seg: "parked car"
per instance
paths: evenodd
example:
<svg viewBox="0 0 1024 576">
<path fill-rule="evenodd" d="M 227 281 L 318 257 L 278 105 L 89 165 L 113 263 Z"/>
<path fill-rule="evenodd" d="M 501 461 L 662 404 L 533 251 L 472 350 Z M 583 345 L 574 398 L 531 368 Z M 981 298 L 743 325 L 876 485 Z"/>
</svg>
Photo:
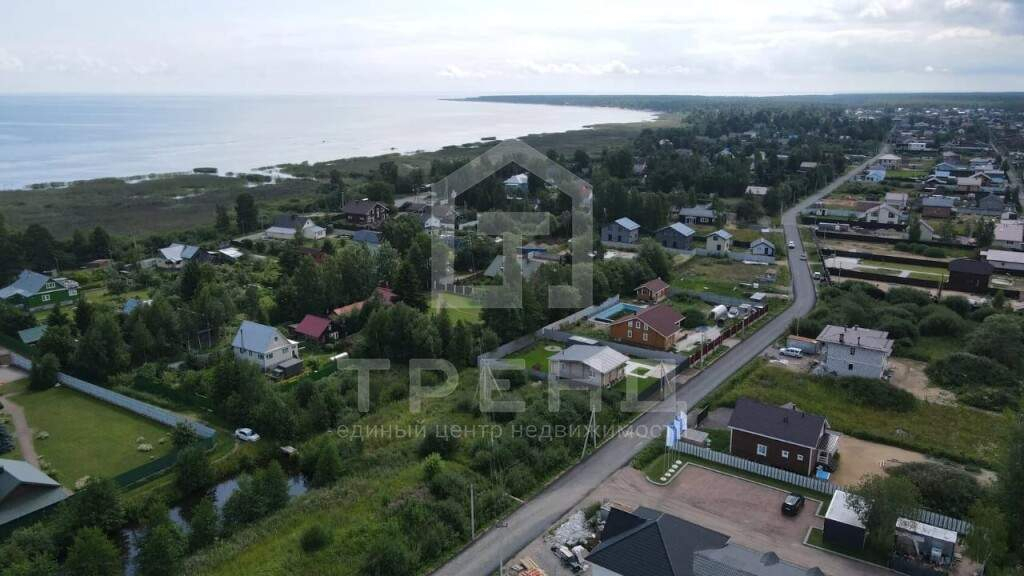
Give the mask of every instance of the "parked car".
<svg viewBox="0 0 1024 576">
<path fill-rule="evenodd" d="M 797 358 L 802 358 L 803 354 L 802 350 L 798 348 L 794 347 L 785 347 L 779 349 L 779 354 L 782 355 Z"/>
<path fill-rule="evenodd" d="M 239 428 L 234 431 L 234 437 L 239 440 L 245 442 L 257 442 L 260 438 L 259 434 L 248 428 Z"/>
<path fill-rule="evenodd" d="M 802 260 L 806 261 L 807 259 L 807 255 L 803 253 L 801 253 L 799 257 L 800 260 Z"/>
<path fill-rule="evenodd" d="M 559 559 L 562 563 L 569 567 L 572 572 L 576 573 L 582 571 L 582 566 L 576 556 L 565 546 L 559 545 L 555 545 L 551 547 L 552 551 Z"/>
<path fill-rule="evenodd" d="M 814 280 L 819 281 L 822 279 L 822 275 L 821 272 L 814 272 L 813 276 L 814 278 Z"/>
<path fill-rule="evenodd" d="M 785 498 L 781 509 L 783 515 L 790 516 L 798 516 L 805 502 L 805 496 L 795 493 L 790 493 Z"/>
</svg>

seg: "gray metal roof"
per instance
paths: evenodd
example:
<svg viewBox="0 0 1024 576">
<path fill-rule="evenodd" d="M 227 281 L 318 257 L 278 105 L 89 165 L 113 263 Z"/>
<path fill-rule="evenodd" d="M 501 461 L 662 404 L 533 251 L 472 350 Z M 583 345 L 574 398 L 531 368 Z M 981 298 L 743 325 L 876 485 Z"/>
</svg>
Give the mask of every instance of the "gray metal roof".
<svg viewBox="0 0 1024 576">
<path fill-rule="evenodd" d="M 927 196 L 922 199 L 922 206 L 927 207 L 944 207 L 953 208 L 955 205 L 956 199 L 951 197 L 941 196 Z"/>
<path fill-rule="evenodd" d="M 605 374 L 624 364 L 629 360 L 627 356 L 607 346 L 596 346 L 575 344 L 549 357 L 549 361 L 580 362 L 601 373 Z"/>
<path fill-rule="evenodd" d="M 695 231 L 681 222 L 677 222 L 660 229 L 658 232 L 669 229 L 685 237 L 690 237 L 694 235 Z"/>
<path fill-rule="evenodd" d="M 888 332 L 857 327 L 847 327 L 831 325 L 827 325 L 817 337 L 818 341 L 838 344 L 890 353 L 895 342 L 888 337 Z"/>
<path fill-rule="evenodd" d="M 26 344 L 33 344 L 37 342 L 42 338 L 46 331 L 47 325 L 43 325 L 37 326 L 19 331 L 18 334 L 19 339 Z"/>
<path fill-rule="evenodd" d="M 244 320 L 239 328 L 232 342 L 233 347 L 245 350 L 264 353 L 285 345 L 289 342 L 276 328 L 246 320 Z"/>
<path fill-rule="evenodd" d="M 678 213 L 679 216 L 689 216 L 693 217 L 715 219 L 715 213 L 709 206 L 696 206 L 694 207 L 685 207 L 680 209 Z"/>
<path fill-rule="evenodd" d="M 773 552 L 761 552 L 734 543 L 730 543 L 724 547 L 699 551 L 694 554 L 694 576 L 807 576 L 818 573 L 803 567 L 783 561 Z"/>
<path fill-rule="evenodd" d="M 729 422 L 729 427 L 743 430 L 755 434 L 806 447 L 816 448 L 827 423 L 825 417 L 796 410 L 762 403 L 746 397 L 742 397 L 737 400 Z"/>
<path fill-rule="evenodd" d="M 711 234 L 711 236 L 718 236 L 728 240 L 733 238 L 733 235 L 727 231 L 723 229 L 719 229 Z"/>
<path fill-rule="evenodd" d="M 199 248 L 196 246 L 180 244 L 181 243 L 173 243 L 168 246 L 159 250 L 164 259 L 175 263 L 191 259 L 199 252 Z"/>
<path fill-rule="evenodd" d="M 616 219 L 614 223 L 630 231 L 636 230 L 640 228 L 640 225 L 631 219 L 627 217 Z"/>
<path fill-rule="evenodd" d="M 30 270 L 23 270 L 12 284 L 0 289 L 0 299 L 6 299 L 16 295 L 20 295 L 24 297 L 28 297 L 40 292 L 46 283 L 52 279 L 50 277 Z"/>
<path fill-rule="evenodd" d="M 19 460 L 0 459 L 0 526 L 16 519 L 57 503 L 67 498 L 68 494 L 59 483 L 27 462 Z"/>
</svg>

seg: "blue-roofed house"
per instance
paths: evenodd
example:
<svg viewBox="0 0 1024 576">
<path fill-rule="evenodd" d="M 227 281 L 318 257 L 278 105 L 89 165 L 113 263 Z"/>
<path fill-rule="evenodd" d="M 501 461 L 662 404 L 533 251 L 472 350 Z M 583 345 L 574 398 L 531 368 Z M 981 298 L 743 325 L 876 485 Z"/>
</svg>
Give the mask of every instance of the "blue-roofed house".
<svg viewBox="0 0 1024 576">
<path fill-rule="evenodd" d="M 30 345 L 34 345 L 44 336 L 48 326 L 44 324 L 18 331 L 18 338 L 25 344 Z"/>
<path fill-rule="evenodd" d="M 76 281 L 64 278 L 55 278 L 29 270 L 23 270 L 18 276 L 13 283 L 0 289 L 0 299 L 12 305 L 31 310 L 45 309 L 68 302 L 77 301 L 79 285 Z"/>
<path fill-rule="evenodd" d="M 876 168 L 867 170 L 862 179 L 865 181 L 876 183 L 880 183 L 885 180 L 886 176 L 886 169 L 882 168 Z"/>
<path fill-rule="evenodd" d="M 379 232 L 368 230 L 358 230 L 353 233 L 352 240 L 369 246 L 376 246 L 380 244 L 381 240 L 381 236 Z"/>
<path fill-rule="evenodd" d="M 179 269 L 184 266 L 187 262 L 194 260 L 201 262 L 209 260 L 210 256 L 208 252 L 202 250 L 197 246 L 181 244 L 182 243 L 173 243 L 168 246 L 158 250 L 160 257 L 157 261 L 157 266 L 161 268 L 170 269 Z"/>
<path fill-rule="evenodd" d="M 691 247 L 691 240 L 695 234 L 694 230 L 682 223 L 677 222 L 659 229 L 655 233 L 655 238 L 663 247 L 672 249 L 689 250 Z"/>
<path fill-rule="evenodd" d="M 720 229 L 708 235 L 706 242 L 706 249 L 710 255 L 725 255 L 732 249 L 733 238 L 732 234 L 723 229 Z"/>
<path fill-rule="evenodd" d="M 259 365 L 262 370 L 268 371 L 287 361 L 299 359 L 298 343 L 287 338 L 276 328 L 246 320 L 242 322 L 232 342 L 232 348 L 236 357 L 249 362 Z"/>
<path fill-rule="evenodd" d="M 143 306 L 147 306 L 152 303 L 152 300 L 143 300 L 136 298 L 128 298 L 122 307 L 121 312 L 124 315 L 129 315 L 137 309 Z"/>
<path fill-rule="evenodd" d="M 640 225 L 629 218 L 623 217 L 605 225 L 602 229 L 601 236 L 602 241 L 632 244 L 636 243 L 639 239 L 639 235 Z"/>
<path fill-rule="evenodd" d="M 55 505 L 64 500 L 70 495 L 58 482 L 24 460 L 0 459 L 0 527 Z"/>
</svg>

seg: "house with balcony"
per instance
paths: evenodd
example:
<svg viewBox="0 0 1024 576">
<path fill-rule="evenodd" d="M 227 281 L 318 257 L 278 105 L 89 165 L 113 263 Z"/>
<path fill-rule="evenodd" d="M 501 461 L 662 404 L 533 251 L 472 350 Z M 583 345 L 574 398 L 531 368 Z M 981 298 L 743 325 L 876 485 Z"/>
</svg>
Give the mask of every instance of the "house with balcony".
<svg viewBox="0 0 1024 576">
<path fill-rule="evenodd" d="M 887 368 L 887 361 L 893 350 L 894 340 L 890 338 L 888 332 L 858 327 L 848 327 L 827 325 L 817 337 L 818 342 L 822 345 L 821 363 L 818 368 L 820 372 L 840 376 L 847 376 L 867 378 L 881 378 Z"/>
<path fill-rule="evenodd" d="M 840 435 L 832 431 L 826 418 L 822 416 L 805 412 L 792 405 L 778 406 L 767 404 L 742 396 L 737 400 L 728 425 L 730 433 L 730 453 L 738 457 L 807 476 L 814 475 L 818 466 L 831 470 L 836 466 Z"/>
</svg>

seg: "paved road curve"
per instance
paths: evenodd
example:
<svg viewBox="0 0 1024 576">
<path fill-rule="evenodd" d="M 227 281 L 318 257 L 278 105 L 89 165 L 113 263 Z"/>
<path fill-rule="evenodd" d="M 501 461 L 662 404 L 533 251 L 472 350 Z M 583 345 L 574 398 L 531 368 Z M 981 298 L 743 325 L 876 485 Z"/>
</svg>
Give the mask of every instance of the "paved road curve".
<svg viewBox="0 0 1024 576">
<path fill-rule="evenodd" d="M 526 546 L 582 500 L 585 496 L 618 469 L 629 463 L 632 458 L 649 441 L 641 434 L 652 427 L 666 424 L 683 405 L 694 406 L 775 340 L 784 334 L 792 320 L 809 312 L 815 304 L 815 291 L 808 263 L 799 259 L 803 249 L 797 225 L 799 211 L 832 191 L 871 163 L 873 159 L 866 162 L 785 212 L 782 219 L 786 240 L 797 245 L 789 254 L 794 300 L 793 305 L 688 382 L 671 398 L 664 400 L 654 409 L 641 417 L 622 433 L 609 441 L 587 459 L 570 469 L 541 492 L 512 513 L 502 527 L 490 529 L 434 574 L 438 576 L 484 576 L 496 573 L 499 563 Z"/>
</svg>

